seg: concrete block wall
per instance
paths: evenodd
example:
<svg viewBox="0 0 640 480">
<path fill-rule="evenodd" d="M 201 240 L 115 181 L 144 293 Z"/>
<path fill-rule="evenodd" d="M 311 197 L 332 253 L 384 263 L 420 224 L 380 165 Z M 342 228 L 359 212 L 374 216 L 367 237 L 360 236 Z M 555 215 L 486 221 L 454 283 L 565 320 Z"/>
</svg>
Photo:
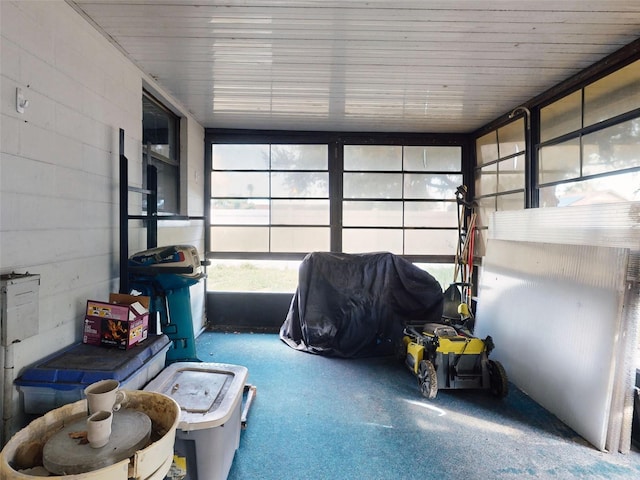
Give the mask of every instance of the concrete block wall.
<svg viewBox="0 0 640 480">
<path fill-rule="evenodd" d="M 125 129 L 125 154 L 129 160 L 129 183 L 140 187 L 142 179 L 141 153 L 142 119 L 141 99 L 143 86 L 152 86 L 183 118 L 183 187 L 189 215 L 202 215 L 204 190 L 204 130 L 184 109 L 142 72 L 63 0 L 10 1 L 1 0 L 0 10 L 0 273 L 36 273 L 41 275 L 38 334 L 13 346 L 13 374 L 18 375 L 24 367 L 80 339 L 86 299 L 104 299 L 119 288 L 119 229 L 118 206 L 119 172 L 119 128 Z M 161 222 L 170 233 L 163 235 L 175 243 L 195 244 L 202 248 L 203 222 L 186 229 Z M 130 222 L 130 252 L 144 249 L 144 234 L 138 222 Z M 23 114 L 16 110 L 16 88 L 21 89 L 29 103 Z M 13 405 L 2 405 L 3 411 L 19 406 L 18 395 L 14 390 Z M 141 200 L 131 197 L 132 214 Z"/>
</svg>

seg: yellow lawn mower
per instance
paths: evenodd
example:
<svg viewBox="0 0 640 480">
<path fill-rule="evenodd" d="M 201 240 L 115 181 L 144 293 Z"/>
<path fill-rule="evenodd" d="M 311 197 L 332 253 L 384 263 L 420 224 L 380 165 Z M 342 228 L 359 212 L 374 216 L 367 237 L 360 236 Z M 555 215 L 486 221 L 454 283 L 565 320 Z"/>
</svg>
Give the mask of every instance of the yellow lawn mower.
<svg viewBox="0 0 640 480">
<path fill-rule="evenodd" d="M 409 369 L 417 376 L 420 391 L 424 397 L 431 399 L 435 398 L 439 389 L 489 389 L 494 396 L 501 398 L 508 394 L 508 381 L 506 373 L 500 362 L 487 359 L 494 346 L 491 336 L 482 340 L 444 323 L 428 323 L 421 327 L 409 325 L 405 327 L 400 354 L 404 356 L 404 361 Z"/>
</svg>

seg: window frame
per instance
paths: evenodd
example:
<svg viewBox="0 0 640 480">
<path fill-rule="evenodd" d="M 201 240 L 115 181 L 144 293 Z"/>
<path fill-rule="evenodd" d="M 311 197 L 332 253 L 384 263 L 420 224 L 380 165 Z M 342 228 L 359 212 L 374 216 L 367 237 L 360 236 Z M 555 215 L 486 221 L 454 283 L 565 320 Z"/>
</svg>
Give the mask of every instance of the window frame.
<svg viewBox="0 0 640 480">
<path fill-rule="evenodd" d="M 474 172 L 473 176 L 474 182 L 473 198 L 479 210 L 477 227 L 484 230 L 488 228 L 487 221 L 488 214 L 483 214 L 482 210 L 486 208 L 493 212 L 499 210 L 500 200 L 507 197 L 519 194 L 523 195 L 522 209 L 526 208 L 527 198 L 528 173 L 529 165 L 528 161 L 530 148 L 527 127 L 529 123 L 526 110 L 519 118 L 511 118 L 490 130 L 474 138 L 475 151 Z M 500 190 L 500 165 L 512 159 L 517 161 L 518 157 L 522 157 L 523 164 L 522 180 L 522 188 L 515 188 Z M 515 152 L 510 151 L 504 155 L 501 154 L 501 144 L 500 131 L 515 125 L 520 121 L 522 125 L 522 138 L 524 142 L 524 150 Z M 477 151 L 478 141 L 492 134 L 495 139 L 495 156 L 481 163 L 479 161 L 479 156 Z M 481 181 L 483 169 L 489 172 L 493 168 L 495 172 L 494 190 L 485 193 L 477 185 Z"/>
<path fill-rule="evenodd" d="M 157 214 L 159 218 L 182 218 L 187 210 L 183 200 L 182 175 L 181 147 L 180 142 L 181 136 L 182 120 L 181 116 L 177 114 L 163 102 L 143 87 L 142 96 L 142 110 L 143 108 L 141 149 L 142 157 L 142 180 L 143 189 L 149 190 L 147 174 L 147 167 L 154 164 L 167 165 L 175 171 L 175 177 L 157 175 Z M 156 108 L 156 113 L 164 114 L 169 125 L 173 125 L 173 130 L 169 132 L 169 144 L 173 146 L 168 157 L 152 150 L 149 142 L 145 143 L 145 100 Z M 164 200 L 162 192 L 169 192 L 176 207 L 169 210 L 164 209 Z M 142 212 L 147 212 L 147 197 L 143 196 Z M 153 162 L 148 162 L 151 157 Z"/>
<path fill-rule="evenodd" d="M 635 108 L 628 111 L 611 116 L 603 120 L 585 125 L 585 91 L 605 78 L 616 76 L 621 71 L 640 61 L 640 59 L 636 59 L 592 79 L 576 88 L 564 92 L 539 105 L 537 109 L 541 112 L 545 109 L 561 102 L 572 95 L 580 95 L 579 110 L 580 128 L 560 134 L 554 137 L 548 138 L 536 144 L 534 151 L 534 170 L 532 184 L 535 202 L 534 206 L 542 208 L 546 206 L 542 200 L 542 193 L 550 188 L 562 185 L 568 185 L 632 173 L 640 172 L 640 166 L 630 167 L 624 167 L 619 169 L 589 174 L 584 172 L 586 160 L 583 138 L 595 133 L 623 124 L 630 121 L 640 119 L 640 107 Z M 541 181 L 541 159 L 545 148 L 565 144 L 572 141 L 577 141 L 578 155 L 578 172 L 573 177 L 548 181 Z M 540 118 L 539 130 L 542 130 L 542 119 Z M 634 68 L 640 68 L 637 64 Z"/>
<path fill-rule="evenodd" d="M 327 219 L 327 223 L 273 223 L 273 202 L 300 201 L 329 201 L 329 189 L 328 158 L 325 169 L 311 168 L 294 169 L 278 168 L 273 168 L 273 150 L 279 145 L 293 145 L 291 142 L 276 142 L 252 143 L 252 145 L 259 145 L 267 147 L 269 158 L 268 164 L 263 168 L 244 168 L 240 169 L 226 168 L 214 168 L 212 148 L 220 143 L 207 143 L 207 148 L 211 157 L 211 162 L 207 177 L 210 185 L 207 197 L 210 203 L 207 212 L 209 220 L 206 228 L 212 237 L 214 229 L 222 230 L 226 228 L 234 228 L 238 231 L 244 229 L 248 231 L 253 230 L 267 234 L 267 250 L 256 252 L 260 254 L 271 254 L 278 253 L 278 249 L 274 244 L 274 238 L 287 229 L 326 229 L 330 237 L 330 219 Z M 218 223 L 213 221 L 213 213 L 214 209 L 212 204 L 215 200 L 240 201 L 260 200 L 268 204 L 268 221 L 264 223 Z M 268 195 L 253 196 L 249 194 L 245 196 L 233 195 L 227 195 L 215 196 L 212 177 L 217 173 L 245 174 L 253 174 L 264 175 L 266 179 Z M 327 196 L 305 196 L 285 195 L 273 192 L 273 181 L 280 174 L 327 174 Z M 298 142 L 294 145 L 324 145 L 320 143 L 313 143 L 308 142 Z M 231 254 L 250 253 L 246 251 L 231 251 L 226 249 L 222 250 Z M 247 143 L 225 143 L 221 144 L 242 145 Z M 212 240 L 210 236 L 207 245 L 210 246 Z"/>
<path fill-rule="evenodd" d="M 290 252 L 216 252 L 211 249 L 211 225 L 210 218 L 212 196 L 209 172 L 212 172 L 212 145 L 216 143 L 255 144 L 267 143 L 276 144 L 315 144 L 326 143 L 328 147 L 329 194 L 330 208 L 330 251 L 342 252 L 343 152 L 343 145 L 350 144 L 375 145 L 426 146 L 460 147 L 461 151 L 461 174 L 463 182 L 467 182 L 469 172 L 464 169 L 469 163 L 468 135 L 431 134 L 433 135 L 411 134 L 320 132 L 258 131 L 218 129 L 206 129 L 205 134 L 205 165 L 206 177 L 205 210 L 207 217 L 207 225 L 205 232 L 206 258 L 211 259 L 244 259 L 301 260 L 308 253 Z M 424 263 L 454 263 L 455 251 L 445 255 L 402 255 L 406 260 Z"/>
<path fill-rule="evenodd" d="M 400 178 L 399 192 L 390 197 L 370 196 L 345 196 L 344 188 L 341 207 L 344 214 L 344 203 L 364 203 L 377 202 L 389 204 L 399 204 L 401 208 L 401 225 L 346 225 L 342 222 L 342 235 L 354 235 L 357 230 L 376 232 L 387 236 L 400 234 L 401 250 L 391 252 L 404 256 L 438 256 L 447 255 L 442 253 L 420 254 L 407 252 L 411 247 L 411 237 L 427 236 L 441 232 L 450 232 L 457 242 L 457 211 L 452 214 L 452 225 L 447 227 L 440 225 L 422 226 L 408 225 L 408 214 L 411 209 L 407 206 L 422 203 L 434 203 L 449 204 L 455 208 L 456 203 L 455 189 L 460 185 L 459 181 L 453 188 L 450 197 L 417 197 L 407 189 L 407 179 L 413 176 L 445 176 L 454 175 L 459 176 L 462 183 L 464 183 L 464 173 L 463 145 L 399 145 L 351 143 L 342 144 L 344 156 L 344 147 L 355 146 L 385 147 L 392 146 L 400 147 L 400 161 L 396 168 L 388 170 L 376 167 L 369 170 L 354 170 L 343 168 L 341 176 L 356 174 L 375 175 L 379 178 L 384 178 L 384 176 Z M 405 147 L 444 147 L 460 149 L 460 163 L 459 170 L 426 169 L 420 170 L 406 168 Z M 446 238 L 441 238 L 440 240 L 446 243 Z M 455 251 L 455 244 L 450 251 Z M 341 249 L 344 249 L 341 241 Z"/>
</svg>

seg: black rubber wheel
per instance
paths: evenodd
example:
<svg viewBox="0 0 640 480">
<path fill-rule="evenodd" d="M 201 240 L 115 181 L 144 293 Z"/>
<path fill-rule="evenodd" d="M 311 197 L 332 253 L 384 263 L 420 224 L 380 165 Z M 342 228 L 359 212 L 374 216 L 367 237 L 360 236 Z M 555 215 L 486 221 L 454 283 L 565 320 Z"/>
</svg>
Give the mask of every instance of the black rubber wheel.
<svg viewBox="0 0 640 480">
<path fill-rule="evenodd" d="M 491 393 L 496 397 L 503 398 L 508 394 L 508 379 L 504 368 L 499 361 L 489 360 L 488 363 Z"/>
<path fill-rule="evenodd" d="M 431 361 L 427 360 L 422 360 L 419 365 L 418 378 L 420 391 L 423 396 L 429 399 L 433 399 L 436 397 L 438 388 L 437 381 L 437 376 L 435 368 Z"/>
</svg>

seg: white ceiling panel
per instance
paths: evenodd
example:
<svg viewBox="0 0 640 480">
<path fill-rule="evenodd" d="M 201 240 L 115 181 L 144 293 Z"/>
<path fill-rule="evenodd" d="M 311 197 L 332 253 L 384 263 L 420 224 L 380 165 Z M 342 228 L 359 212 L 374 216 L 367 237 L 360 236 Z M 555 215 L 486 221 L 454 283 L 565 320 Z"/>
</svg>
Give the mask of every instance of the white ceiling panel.
<svg viewBox="0 0 640 480">
<path fill-rule="evenodd" d="M 259 0 L 67 0 L 145 72 L 182 102 L 204 127 L 218 128 L 457 133 L 471 132 L 580 71 L 640 37 L 640 0 L 538 0 L 534 2 L 515 0 L 346 0 L 342 1 L 300 0 L 269 1 Z"/>
</svg>

